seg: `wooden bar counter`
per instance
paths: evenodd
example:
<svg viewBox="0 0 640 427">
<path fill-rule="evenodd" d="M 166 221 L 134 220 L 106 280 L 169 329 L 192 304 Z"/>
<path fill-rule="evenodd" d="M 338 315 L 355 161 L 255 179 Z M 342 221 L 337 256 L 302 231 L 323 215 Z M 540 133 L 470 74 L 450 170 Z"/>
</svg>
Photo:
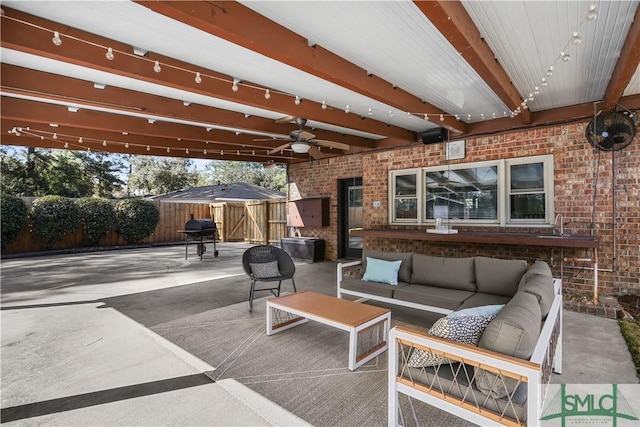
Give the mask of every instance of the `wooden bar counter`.
<svg viewBox="0 0 640 427">
<path fill-rule="evenodd" d="M 453 234 L 428 233 L 424 230 L 380 229 L 361 229 L 351 231 L 351 236 L 391 239 L 417 240 L 458 243 L 478 243 L 512 245 L 578 248 L 598 248 L 599 243 L 597 237 L 584 234 L 563 235 L 563 236 L 548 234 L 496 232 L 477 232 L 463 231 Z"/>
</svg>

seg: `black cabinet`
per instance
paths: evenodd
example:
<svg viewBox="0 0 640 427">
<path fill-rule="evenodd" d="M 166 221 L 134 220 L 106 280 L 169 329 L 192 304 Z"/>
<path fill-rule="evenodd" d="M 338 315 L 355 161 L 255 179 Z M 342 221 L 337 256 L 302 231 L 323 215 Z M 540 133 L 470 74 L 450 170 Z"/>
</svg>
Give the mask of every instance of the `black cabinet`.
<svg viewBox="0 0 640 427">
<path fill-rule="evenodd" d="M 292 258 L 306 260 L 312 262 L 317 262 L 324 261 L 325 253 L 325 239 L 313 238 L 298 237 L 296 238 L 281 238 L 281 248 L 291 256 Z"/>
</svg>

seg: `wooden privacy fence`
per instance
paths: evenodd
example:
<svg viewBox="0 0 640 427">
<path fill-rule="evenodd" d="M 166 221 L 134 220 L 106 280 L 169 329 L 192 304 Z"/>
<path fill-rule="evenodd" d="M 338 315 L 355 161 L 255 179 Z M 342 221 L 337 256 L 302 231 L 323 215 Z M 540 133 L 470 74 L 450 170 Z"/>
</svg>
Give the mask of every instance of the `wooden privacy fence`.
<svg viewBox="0 0 640 427">
<path fill-rule="evenodd" d="M 286 201 L 269 201 L 202 204 L 182 203 L 170 203 L 159 201 L 155 201 L 160 214 L 159 222 L 151 236 L 141 241 L 142 244 L 149 244 L 184 241 L 185 235 L 179 232 L 192 215 L 195 219 L 211 218 L 216 222 L 222 242 L 237 241 L 266 244 L 273 243 L 279 243 L 281 238 L 286 236 Z M 7 245 L 3 251 L 4 254 L 43 251 L 45 247 L 30 230 L 30 224 L 26 223 L 15 241 Z M 62 240 L 55 245 L 55 249 L 67 249 L 84 247 L 82 226 L 79 226 L 75 233 L 66 235 Z M 125 245 L 124 240 L 112 229 L 101 241 L 100 246 L 108 247 Z"/>
</svg>

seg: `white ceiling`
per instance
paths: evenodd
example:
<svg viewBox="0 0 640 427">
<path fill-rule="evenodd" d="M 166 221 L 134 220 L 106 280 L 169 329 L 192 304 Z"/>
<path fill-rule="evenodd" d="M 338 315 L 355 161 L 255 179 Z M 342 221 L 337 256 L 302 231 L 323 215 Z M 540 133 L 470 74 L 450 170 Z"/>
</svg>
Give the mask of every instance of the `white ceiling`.
<svg viewBox="0 0 640 427">
<path fill-rule="evenodd" d="M 475 123 L 509 115 L 510 109 L 436 28 L 413 1 L 240 1 L 247 7 L 356 65 L 422 100 L 467 123 Z M 638 5 L 638 1 L 596 1 L 598 16 L 593 22 L 585 19 L 592 1 L 474 1 L 462 0 L 462 4 L 522 98 L 527 99 L 537 86 L 539 91 L 527 104 L 532 112 L 600 101 L 604 95 Z M 424 120 L 424 111 L 406 111 L 343 87 L 155 12 L 143 5 L 128 1 L 25 1 L 3 0 L 1 5 L 182 61 L 193 66 L 193 70 L 211 70 L 258 85 L 344 110 L 348 105 L 350 112 L 415 132 L 421 132 L 440 125 L 437 119 Z M 3 48 L 0 57 L 6 63 L 214 107 L 272 119 L 293 113 L 258 108 L 192 92 L 166 87 L 81 66 L 74 66 Z M 378 139 L 386 135 L 352 130 L 319 121 L 309 122 L 312 127 Z M 624 92 L 625 96 L 640 94 L 640 71 L 636 72 Z M 579 44 L 569 43 L 575 30 L 583 41 Z M 559 58 L 563 49 L 572 57 L 568 63 Z M 552 77 L 544 76 L 550 66 L 554 67 Z M 540 85 L 543 77 L 547 79 L 548 87 Z"/>
</svg>

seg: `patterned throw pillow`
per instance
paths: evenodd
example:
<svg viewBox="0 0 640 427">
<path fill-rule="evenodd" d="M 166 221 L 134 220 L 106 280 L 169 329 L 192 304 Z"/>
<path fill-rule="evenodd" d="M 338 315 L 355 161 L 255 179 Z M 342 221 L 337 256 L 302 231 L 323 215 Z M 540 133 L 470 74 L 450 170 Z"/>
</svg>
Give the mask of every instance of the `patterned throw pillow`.
<svg viewBox="0 0 640 427">
<path fill-rule="evenodd" d="M 444 317 L 435 322 L 433 326 L 429 329 L 428 334 L 453 341 L 477 346 L 481 336 L 488 325 L 495 317 L 495 315 L 486 316 L 470 315 L 463 315 L 456 317 Z M 414 349 L 407 364 L 411 367 L 418 368 L 438 365 L 444 363 L 450 363 L 449 360 L 430 352 L 418 349 Z"/>
<path fill-rule="evenodd" d="M 280 276 L 280 272 L 278 266 L 278 261 L 272 261 L 271 262 L 261 263 L 250 263 L 250 267 L 252 275 L 256 278 L 271 278 L 275 277 Z"/>
</svg>

